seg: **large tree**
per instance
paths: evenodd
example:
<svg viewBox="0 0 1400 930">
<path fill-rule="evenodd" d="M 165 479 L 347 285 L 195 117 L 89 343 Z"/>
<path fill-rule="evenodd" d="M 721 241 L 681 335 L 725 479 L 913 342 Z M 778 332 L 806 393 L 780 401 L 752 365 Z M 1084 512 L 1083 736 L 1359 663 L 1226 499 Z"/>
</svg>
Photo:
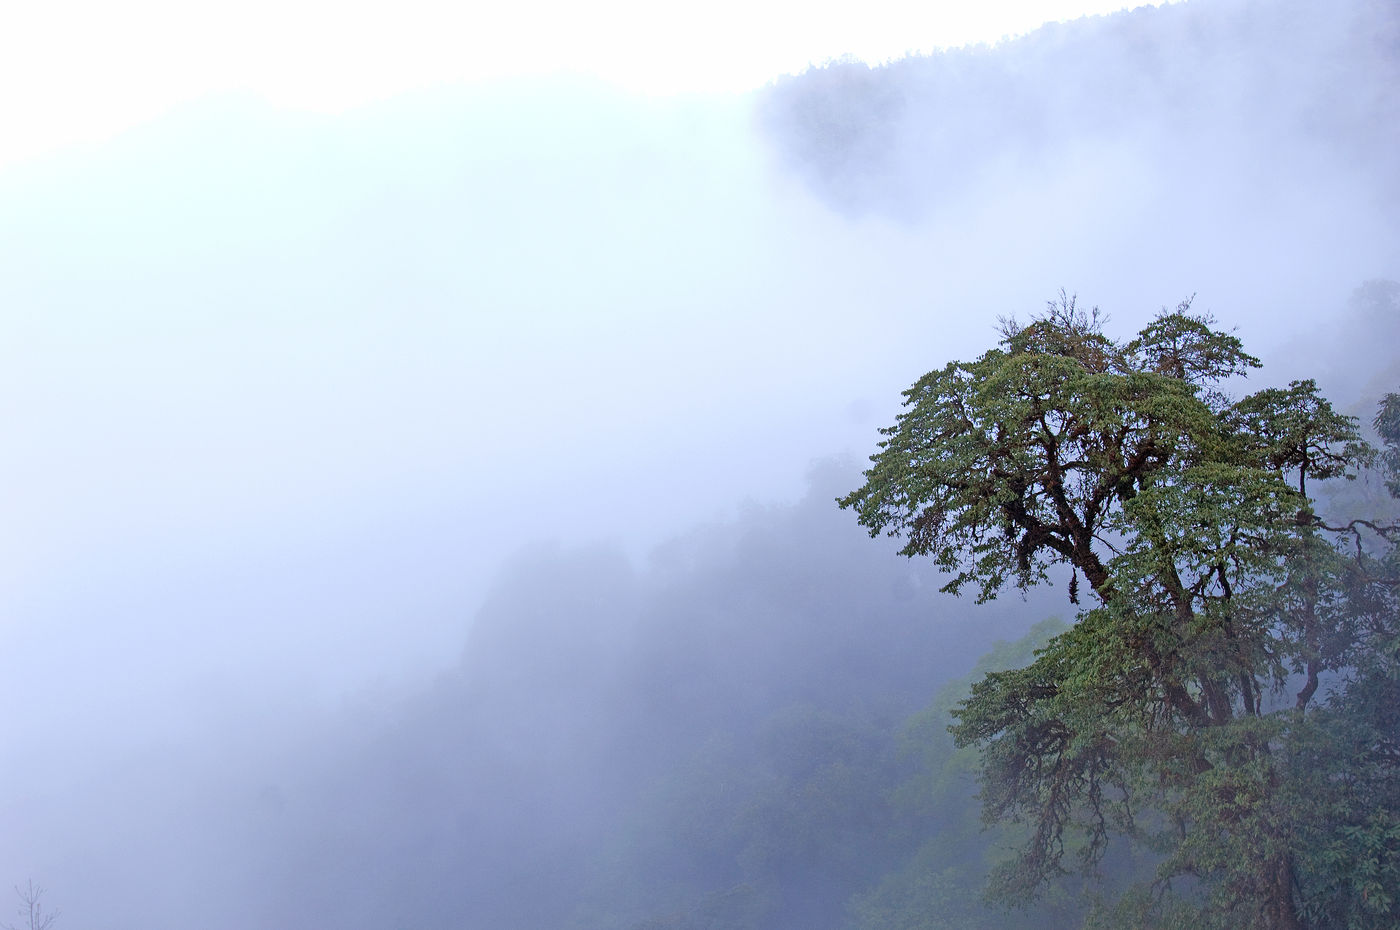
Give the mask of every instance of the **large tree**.
<svg viewBox="0 0 1400 930">
<path fill-rule="evenodd" d="M 1334 925 L 1319 903 L 1348 843 L 1322 817 L 1316 769 L 1300 762 L 1321 737 L 1314 718 L 1343 713 L 1344 687 L 1323 703 L 1328 681 L 1377 682 L 1365 677 L 1394 606 L 1380 582 L 1375 553 L 1388 540 L 1363 521 L 1329 528 L 1311 497 L 1321 480 L 1353 476 L 1373 458 L 1353 419 L 1336 413 L 1311 380 L 1230 400 L 1223 384 L 1259 365 L 1237 339 L 1182 303 L 1124 343 L 1105 335 L 1102 318 L 1063 295 L 1025 325 L 1005 321 L 1001 343 L 979 358 L 928 373 L 906 392 L 905 410 L 885 435 L 860 488 L 841 500 L 872 532 L 902 536 L 906 555 L 929 555 L 951 574 L 950 593 L 972 582 L 985 600 L 1009 583 L 1027 587 L 1065 572 L 1070 598 L 1078 603 L 1081 578 L 1093 596 L 1074 624 L 1024 668 L 988 675 L 956 713 L 955 738 L 982 747 L 982 801 L 988 819 L 1026 821 L 1028 841 L 993 883 L 1003 901 L 1025 901 L 1066 868 L 1067 853 L 1092 871 L 1115 841 L 1143 844 L 1161 857 L 1156 883 L 1117 902 L 1119 920 L 1137 927 L 1187 918 L 1194 925 L 1291 929 Z M 1341 927 L 1384 918 L 1397 891 L 1394 874 L 1380 878 Z M 1371 832 L 1374 843 L 1395 843 L 1390 819 Z M 1371 752 L 1368 723 L 1350 745 Z M 1357 686 L 1357 700 L 1374 710 L 1376 696 Z M 1356 544 L 1354 552 L 1337 544 L 1339 532 Z"/>
</svg>

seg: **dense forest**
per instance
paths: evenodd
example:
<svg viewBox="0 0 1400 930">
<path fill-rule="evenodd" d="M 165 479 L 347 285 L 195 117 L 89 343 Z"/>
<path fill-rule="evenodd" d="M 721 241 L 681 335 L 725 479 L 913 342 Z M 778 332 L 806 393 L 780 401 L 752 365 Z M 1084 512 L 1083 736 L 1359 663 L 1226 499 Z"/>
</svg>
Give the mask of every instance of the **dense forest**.
<svg viewBox="0 0 1400 930">
<path fill-rule="evenodd" d="M 24 406 L 17 450 L 2 476 L 34 495 L 10 517 L 26 534 L 1 575 L 18 616 L 6 699 L 38 712 L 6 724 L 0 866 L 42 885 L 55 927 L 466 927 L 508 930 L 1014 930 L 1021 928 L 1385 928 L 1400 921 L 1400 355 L 1400 173 L 1400 10 L 1384 0 L 1195 0 L 1044 27 L 1013 41 L 870 64 L 833 61 L 739 99 L 660 104 L 589 88 L 441 92 L 306 124 L 238 99 L 180 113 L 113 146 L 0 177 L 0 305 L 24 308 L 0 360 Z"/>
</svg>

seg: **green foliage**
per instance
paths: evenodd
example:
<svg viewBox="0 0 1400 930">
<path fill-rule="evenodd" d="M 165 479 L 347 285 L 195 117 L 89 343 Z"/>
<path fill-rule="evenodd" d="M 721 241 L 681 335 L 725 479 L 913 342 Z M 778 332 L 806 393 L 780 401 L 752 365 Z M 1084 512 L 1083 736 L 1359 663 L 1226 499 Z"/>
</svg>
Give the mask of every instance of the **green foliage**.
<svg viewBox="0 0 1400 930">
<path fill-rule="evenodd" d="M 1385 443 L 1386 447 L 1381 456 L 1382 463 L 1388 473 L 1388 487 L 1392 495 L 1400 497 L 1400 394 L 1390 393 L 1383 398 L 1373 424 Z"/>
<path fill-rule="evenodd" d="M 1296 807 L 1305 813 L 1298 824 L 1300 869 L 1309 879 L 1303 890 L 1301 910 L 1314 925 L 1359 930 L 1378 930 L 1400 924 L 1400 595 L 1400 547 L 1394 546 L 1400 527 L 1376 524 L 1349 524 L 1359 545 L 1347 576 L 1349 629 L 1353 642 L 1347 676 L 1316 713 L 1294 722 L 1284 761 L 1288 768 L 1285 783 L 1297 798 Z M 1385 446 L 1379 461 L 1391 493 L 1400 497 L 1400 395 L 1388 394 L 1373 422 Z"/>
<path fill-rule="evenodd" d="M 1352 681 L 1317 714 L 1298 726 L 1288 747 L 1286 783 L 1292 802 L 1302 814 L 1297 825 L 1300 871 L 1309 878 L 1303 889 L 1301 911 L 1315 925 L 1359 930 L 1378 930 L 1400 923 L 1400 681 L 1390 676 L 1361 675 Z"/>
<path fill-rule="evenodd" d="M 1266 389 L 1243 399 L 1230 410 L 1228 419 L 1231 431 L 1241 439 L 1246 460 L 1273 471 L 1297 476 L 1299 493 L 1306 494 L 1306 477 L 1318 479 L 1355 476 L 1350 473 L 1358 464 L 1370 464 L 1375 452 L 1359 439 L 1354 419 L 1334 412 L 1312 379 L 1291 382 L 1287 389 Z"/>
<path fill-rule="evenodd" d="M 1105 899 L 1093 917 L 1100 925 L 1276 927 L 1332 926 L 1336 915 L 1386 914 L 1399 896 L 1394 828 L 1400 809 L 1385 788 L 1393 753 L 1367 767 L 1385 730 L 1376 708 L 1391 707 L 1396 636 L 1394 530 L 1362 520 L 1334 529 L 1317 516 L 1307 481 L 1352 476 L 1375 460 L 1352 418 L 1336 413 L 1310 380 L 1229 401 L 1219 383 L 1258 365 L 1237 340 L 1182 303 L 1121 344 L 1104 335 L 1102 318 L 1063 295 L 1028 325 L 1004 323 L 1001 344 L 972 363 L 954 363 L 923 377 L 906 394 L 905 410 L 879 447 L 863 486 L 840 500 L 869 530 L 903 537 L 905 555 L 929 555 L 953 575 L 951 593 L 974 581 L 984 601 L 1010 583 L 1023 587 L 1046 581 L 1057 565 L 1089 584 L 1097 602 L 1022 667 L 987 674 L 955 712 L 957 745 L 980 748 L 983 813 L 989 823 L 1021 823 L 1027 834 L 1016 856 L 996 870 L 992 892 L 1007 903 L 1026 904 L 1071 871 L 1096 875 L 1110 846 L 1126 842 L 1157 858 L 1156 883 Z M 1392 394 L 1377 420 L 1393 466 L 1400 413 Z M 1321 706 L 1315 699 L 1328 676 L 1342 684 Z M 1354 554 L 1328 540 L 1329 529 L 1355 539 Z M 1290 706 L 1279 698 L 1290 681 L 1299 686 Z M 1312 744 L 1327 740 L 1330 764 Z"/>
</svg>

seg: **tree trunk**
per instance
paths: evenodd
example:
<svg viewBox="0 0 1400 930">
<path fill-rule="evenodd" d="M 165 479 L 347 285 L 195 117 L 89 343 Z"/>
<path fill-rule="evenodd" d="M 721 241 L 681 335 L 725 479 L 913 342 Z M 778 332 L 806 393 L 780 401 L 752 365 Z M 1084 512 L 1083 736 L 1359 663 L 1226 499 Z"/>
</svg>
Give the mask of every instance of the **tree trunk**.
<svg viewBox="0 0 1400 930">
<path fill-rule="evenodd" d="M 1285 854 L 1277 859 L 1272 869 L 1268 898 L 1265 903 L 1263 911 L 1263 926 L 1269 930 L 1304 930 L 1304 926 L 1298 915 L 1293 893 L 1293 873 L 1291 856 Z"/>
</svg>

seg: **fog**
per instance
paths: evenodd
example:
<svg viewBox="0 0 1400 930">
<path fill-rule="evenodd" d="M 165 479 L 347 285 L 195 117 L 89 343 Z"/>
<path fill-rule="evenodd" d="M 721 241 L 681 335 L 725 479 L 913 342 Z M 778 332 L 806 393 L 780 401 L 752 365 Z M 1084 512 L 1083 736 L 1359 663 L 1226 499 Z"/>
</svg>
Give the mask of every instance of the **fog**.
<svg viewBox="0 0 1400 930">
<path fill-rule="evenodd" d="M 789 713 L 831 724 L 907 717 L 993 644 L 1066 607 L 1062 591 L 980 607 L 940 595 L 932 567 L 901 559 L 836 509 L 910 383 L 926 370 L 990 347 L 999 316 L 1032 314 L 1063 287 L 1106 310 L 1120 335 L 1191 294 L 1267 362 L 1258 384 L 1311 375 L 1358 414 L 1400 383 L 1400 173 L 1400 24 L 1392 4 L 1195 1 L 1048 27 L 1019 40 L 872 67 L 840 61 L 747 94 L 643 98 L 579 78 L 526 79 L 420 91 L 332 116 L 278 109 L 251 96 L 205 97 L 112 140 L 6 168 L 0 175 L 0 656 L 0 833 L 0 886 L 34 877 L 63 911 L 61 927 L 623 926 L 743 880 L 742 868 L 696 839 L 688 862 L 647 859 L 653 835 L 686 836 L 661 799 L 676 770 L 741 758 Z M 645 862 L 672 883 L 608 893 L 599 860 Z M 771 927 L 821 925 L 790 900 L 770 912 Z"/>
</svg>

